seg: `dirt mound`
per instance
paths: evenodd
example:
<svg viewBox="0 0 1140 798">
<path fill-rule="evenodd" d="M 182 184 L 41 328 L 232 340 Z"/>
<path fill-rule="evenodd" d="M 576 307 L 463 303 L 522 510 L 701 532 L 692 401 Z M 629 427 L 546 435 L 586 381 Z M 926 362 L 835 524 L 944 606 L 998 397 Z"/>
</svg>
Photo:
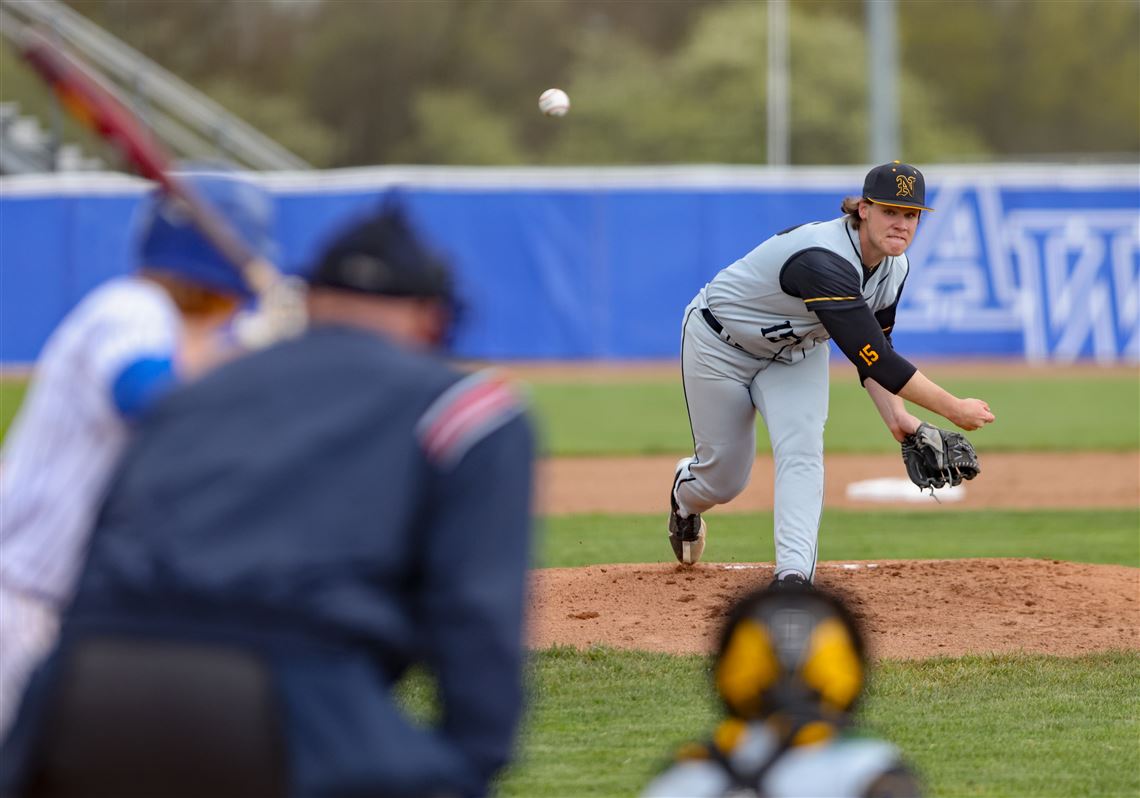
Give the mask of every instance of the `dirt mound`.
<svg viewBox="0 0 1140 798">
<path fill-rule="evenodd" d="M 864 627 L 872 657 L 909 659 L 996 652 L 1028 652 L 1069 655 L 1114 649 L 1140 649 L 1140 569 L 1122 566 L 1094 565 L 1031 559 L 970 559 L 964 560 L 832 562 L 818 565 L 816 584 L 845 595 Z M 711 652 L 727 604 L 771 579 L 771 564 L 709 563 L 690 568 L 658 564 L 617 564 L 533 571 L 530 604 L 531 646 L 541 648 L 559 644 L 583 647 L 598 645 L 675 653 Z"/>
</svg>

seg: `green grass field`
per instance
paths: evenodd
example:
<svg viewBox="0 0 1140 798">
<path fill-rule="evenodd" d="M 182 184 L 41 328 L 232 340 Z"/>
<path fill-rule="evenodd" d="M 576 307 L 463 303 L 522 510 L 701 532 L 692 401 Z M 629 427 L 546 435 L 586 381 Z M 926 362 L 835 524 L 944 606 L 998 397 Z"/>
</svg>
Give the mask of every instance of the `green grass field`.
<svg viewBox="0 0 1140 798">
<path fill-rule="evenodd" d="M 882 662 L 873 673 L 859 720 L 867 729 L 895 741 L 922 775 L 932 796 L 1134 796 L 1140 793 L 1140 657 L 1135 651 L 1076 658 L 1033 656 L 971 657 L 914 662 Z M 557 649 L 535 653 L 531 662 L 532 702 L 517 763 L 502 779 L 502 795 L 632 795 L 642 788 L 677 743 L 708 732 L 717 711 L 708 686 L 709 659 L 599 649 L 586 652 Z M 1140 510 L 1004 511 L 827 511 L 821 529 L 821 559 L 1027 557 L 1140 566 Z M 998 423 L 970 436 L 983 451 L 1140 450 L 1140 385 L 1133 375 L 1118 374 L 1081 380 L 1044 376 L 1024 381 L 992 379 L 943 382 L 952 392 L 986 398 L 998 415 Z M 678 384 L 659 381 L 603 385 L 543 382 L 532 387 L 548 453 L 566 455 L 685 452 L 691 443 Z M 671 561 L 658 515 L 569 515 L 545 518 L 536 561 L 542 566 Z M 894 452 L 895 446 L 857 383 L 834 382 L 826 445 L 831 452 Z M 705 558 L 711 561 L 772 561 L 771 514 L 723 514 L 709 513 L 710 539 Z M 757 448 L 768 447 L 760 424 Z"/>
<path fill-rule="evenodd" d="M 883 511 L 825 510 L 820 535 L 820 560 L 913 559 L 952 559 L 978 557 L 1028 557 L 1140 567 L 1140 510 L 958 511 Z M 544 519 L 537 560 L 539 567 L 569 567 L 602 563 L 673 562 L 673 555 L 665 539 L 663 515 L 567 515 Z M 771 513 L 719 514 L 708 513 L 709 535 L 703 562 L 772 562 L 774 555 Z"/>
<path fill-rule="evenodd" d="M 932 796 L 1134 796 L 1140 789 L 1140 692 L 1140 655 L 1120 652 L 1072 659 L 1038 656 L 973 657 L 882 664 L 872 675 L 859 719 L 866 731 L 894 741 L 922 776 Z M 500 782 L 501 796 L 635 796 L 681 742 L 707 735 L 718 713 L 709 682 L 710 659 L 597 649 L 582 653 L 564 648 L 534 654 L 530 669 L 531 702 L 518 759 Z M 412 701 L 424 701 L 423 689 Z"/>
<path fill-rule="evenodd" d="M 1136 796 L 1140 786 L 1140 658 L 1134 651 L 1069 658 L 1041 656 L 978 656 L 909 662 L 881 662 L 872 672 L 856 718 L 862 732 L 892 740 L 921 775 L 931 796 Z M 720 715 L 710 682 L 711 658 L 596 649 L 583 652 L 561 647 L 533 653 L 528 668 L 529 705 L 516 761 L 501 777 L 498 792 L 501 796 L 633 796 L 663 767 L 678 744 L 706 736 Z M 412 714 L 425 719 L 434 715 L 432 683 L 418 672 L 402 685 L 402 697 Z"/>
<path fill-rule="evenodd" d="M 912 662 L 884 661 L 873 670 L 858 719 L 868 731 L 893 740 L 922 775 L 932 796 L 1139 796 L 1140 787 L 1140 652 L 1130 651 L 1071 658 L 1040 656 L 980 656 Z M 532 652 L 528 672 L 530 702 L 515 763 L 501 778 L 497 791 L 504 796 L 630 796 L 642 788 L 680 742 L 707 734 L 719 712 L 711 694 L 708 658 L 598 649 L 585 651 L 559 648 Z M 819 552 L 822 560 L 991 557 L 1029 557 L 1140 567 L 1140 510 L 935 511 L 825 511 Z M 949 390 L 989 400 L 999 423 L 970 436 L 983 451 L 1140 450 L 1140 387 L 1134 375 L 1113 372 L 1079 379 L 1035 375 L 1032 380 L 945 380 Z M 688 451 L 690 438 L 679 384 L 663 380 L 606 385 L 545 381 L 531 387 L 548 454 L 566 455 L 674 453 Z M 582 515 L 543 518 L 535 557 L 540 567 L 671 560 L 659 515 Z M 826 443 L 831 452 L 893 452 L 897 450 L 857 383 L 835 381 Z M 771 514 L 716 513 L 709 513 L 708 561 L 772 561 Z M 418 673 L 403 684 L 403 693 L 415 715 L 432 714 L 431 682 Z M 23 394 L 22 382 L 0 382 L 0 433 L 6 430 Z M 768 447 L 761 424 L 758 447 Z"/>
<path fill-rule="evenodd" d="M 895 742 L 922 776 L 932 796 L 1137 796 L 1140 788 L 1140 652 L 1130 651 L 1069 658 L 1030 655 L 976 656 L 912 662 L 884 661 L 873 670 L 858 719 L 862 728 Z M 710 658 L 596 649 L 583 652 L 557 647 L 532 653 L 529 670 L 530 703 L 516 763 L 502 776 L 499 793 L 504 796 L 635 796 L 682 741 L 707 734 L 719 712 L 709 686 Z M 1140 510 L 1085 511 L 861 512 L 825 511 L 821 559 L 1000 557 L 1032 557 L 1140 566 Z M 539 565 L 557 567 L 598 563 L 670 561 L 659 516 L 569 515 L 545 519 Z M 771 561 L 771 522 L 768 514 L 710 514 L 709 560 Z M 422 713 L 431 693 L 421 678 L 407 685 L 408 701 Z"/>
<path fill-rule="evenodd" d="M 0 440 L 2 440 L 18 410 L 26 389 L 26 383 L 21 380 L 1 380 L 0 385 Z"/>
<path fill-rule="evenodd" d="M 1094 450 L 1129 451 L 1140 449 L 1140 384 L 1135 375 L 1112 371 L 1102 376 L 1077 380 L 1044 376 L 1025 381 L 995 379 L 946 381 L 946 387 L 960 395 L 981 397 L 990 402 L 999 422 L 970 435 L 982 451 L 1061 451 Z M 691 450 L 691 437 L 680 384 L 675 379 L 644 382 L 600 384 L 565 382 L 542 382 L 529 387 L 542 433 L 544 450 L 551 455 L 623 455 L 685 452 Z M 897 448 L 858 382 L 836 379 L 831 388 L 830 417 L 825 435 L 828 452 L 896 452 Z M 23 395 L 25 385 L 18 380 L 0 381 L 0 436 L 6 431 Z M 769 446 L 763 424 L 757 424 L 758 449 L 766 452 Z M 920 410 L 916 415 L 937 421 L 932 415 Z"/>
<path fill-rule="evenodd" d="M 1099 450 L 1129 451 L 1140 449 L 1140 384 L 1135 375 L 1117 373 L 1087 380 L 1040 377 L 1031 381 L 983 380 L 946 381 L 945 387 L 958 395 L 987 399 L 997 417 L 997 423 L 969 435 L 980 451 L 1054 451 Z M 679 380 L 612 384 L 546 382 L 532 386 L 532 396 L 542 426 L 546 452 L 557 455 L 617 455 L 690 452 L 691 436 Z M 858 382 L 836 380 L 832 386 L 825 445 L 828 452 L 894 452 L 898 448 Z M 757 424 L 758 449 L 767 451 L 769 446 L 763 424 Z M 937 422 L 937 417 L 919 409 L 915 415 Z"/>
</svg>

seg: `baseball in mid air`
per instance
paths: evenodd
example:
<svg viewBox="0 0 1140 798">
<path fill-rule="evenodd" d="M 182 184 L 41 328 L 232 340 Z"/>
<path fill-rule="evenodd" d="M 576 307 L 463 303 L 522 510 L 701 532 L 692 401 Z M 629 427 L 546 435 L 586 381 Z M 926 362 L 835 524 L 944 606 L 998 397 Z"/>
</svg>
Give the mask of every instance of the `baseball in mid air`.
<svg viewBox="0 0 1140 798">
<path fill-rule="evenodd" d="M 567 114 L 570 108 L 570 100 L 565 91 L 557 88 L 549 88 L 540 95 L 539 102 L 539 108 L 546 116 L 561 117 Z"/>
</svg>

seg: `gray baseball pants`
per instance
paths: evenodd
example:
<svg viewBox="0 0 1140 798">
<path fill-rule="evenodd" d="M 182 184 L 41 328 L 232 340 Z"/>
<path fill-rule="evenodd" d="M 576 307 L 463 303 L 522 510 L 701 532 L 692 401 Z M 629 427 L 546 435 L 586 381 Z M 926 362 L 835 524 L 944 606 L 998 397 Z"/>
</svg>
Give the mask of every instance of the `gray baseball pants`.
<svg viewBox="0 0 1140 798">
<path fill-rule="evenodd" d="M 814 574 L 823 497 L 823 433 L 828 411 L 829 385 L 829 347 L 823 342 L 808 351 L 803 360 L 790 364 L 755 357 L 726 343 L 706 324 L 699 311 L 703 304 L 699 296 L 687 309 L 683 320 L 681 363 L 685 396 L 694 443 L 694 456 L 681 466 L 675 496 L 682 515 L 704 512 L 739 495 L 748 484 L 755 455 L 755 413 L 760 411 L 771 439 L 775 470 L 774 501 L 774 534 L 777 575 L 793 569 L 811 579 Z"/>
</svg>

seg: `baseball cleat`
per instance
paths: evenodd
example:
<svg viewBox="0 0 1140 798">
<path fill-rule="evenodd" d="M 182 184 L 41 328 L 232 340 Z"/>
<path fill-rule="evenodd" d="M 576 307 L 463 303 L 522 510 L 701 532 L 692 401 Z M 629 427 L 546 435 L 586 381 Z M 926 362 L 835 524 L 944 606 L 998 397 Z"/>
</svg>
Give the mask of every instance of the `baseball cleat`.
<svg viewBox="0 0 1140 798">
<path fill-rule="evenodd" d="M 706 524 L 699 514 L 693 514 L 683 519 L 678 513 L 678 507 L 675 497 L 671 491 L 670 499 L 671 509 L 668 525 L 670 542 L 677 560 L 683 564 L 692 565 L 698 562 L 703 553 L 706 537 Z"/>
<path fill-rule="evenodd" d="M 773 579 L 769 586 L 769 589 L 802 589 L 811 587 L 811 583 L 801 574 L 795 571 L 790 571 Z"/>
<path fill-rule="evenodd" d="M 703 553 L 706 537 L 706 525 L 699 514 L 693 514 L 685 518 L 681 517 L 675 495 L 675 491 L 683 468 L 693 458 L 683 457 L 677 461 L 673 483 L 670 494 L 670 502 L 671 510 L 668 525 L 670 542 L 677 560 L 683 564 L 692 565 L 698 562 Z"/>
<path fill-rule="evenodd" d="M 688 565 L 696 564 L 702 556 L 706 539 L 706 524 L 697 513 L 684 519 L 672 512 L 669 522 L 669 537 L 675 556 L 680 563 Z M 691 535 L 691 540 L 685 537 Z"/>
</svg>

